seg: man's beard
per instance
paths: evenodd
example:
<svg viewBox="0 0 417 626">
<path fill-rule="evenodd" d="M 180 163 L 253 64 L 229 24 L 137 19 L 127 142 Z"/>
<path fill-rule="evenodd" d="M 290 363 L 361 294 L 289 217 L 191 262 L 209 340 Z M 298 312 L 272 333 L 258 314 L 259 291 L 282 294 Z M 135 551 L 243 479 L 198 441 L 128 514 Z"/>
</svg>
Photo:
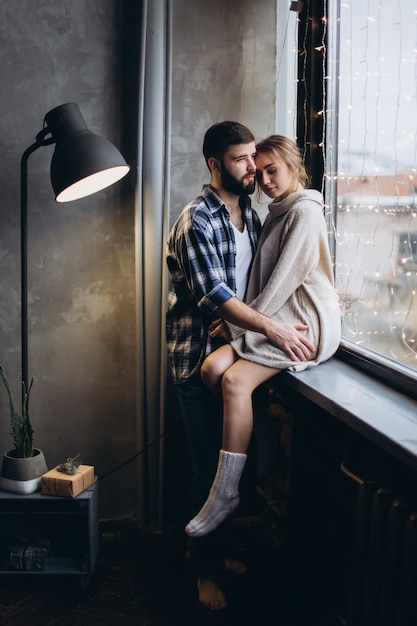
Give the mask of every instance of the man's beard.
<svg viewBox="0 0 417 626">
<path fill-rule="evenodd" d="M 236 179 L 229 171 L 223 163 L 221 163 L 221 181 L 222 185 L 225 190 L 238 196 L 248 194 L 252 194 L 255 188 L 255 179 L 248 181 L 245 176 L 240 180 Z"/>
</svg>

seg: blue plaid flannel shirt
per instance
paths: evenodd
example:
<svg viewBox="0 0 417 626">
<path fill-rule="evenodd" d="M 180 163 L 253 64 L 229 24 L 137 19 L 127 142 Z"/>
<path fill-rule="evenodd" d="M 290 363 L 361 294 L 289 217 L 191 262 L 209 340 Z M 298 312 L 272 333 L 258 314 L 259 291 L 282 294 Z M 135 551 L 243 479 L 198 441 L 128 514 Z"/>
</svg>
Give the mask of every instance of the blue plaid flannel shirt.
<svg viewBox="0 0 417 626">
<path fill-rule="evenodd" d="M 216 309 L 236 294 L 236 269 L 235 264 L 236 246 L 229 213 L 225 204 L 209 186 L 205 184 L 200 195 L 195 200 L 185 207 L 171 230 L 167 243 L 167 262 L 170 278 L 166 319 L 166 332 L 168 356 L 174 383 L 178 384 L 190 378 L 198 369 L 205 357 L 221 343 L 211 341 L 208 333 L 208 327 L 211 321 L 217 317 Z M 260 228 L 260 221 L 256 212 L 252 209 L 249 197 L 243 196 L 240 202 L 243 216 L 247 226 L 254 255 Z"/>
</svg>

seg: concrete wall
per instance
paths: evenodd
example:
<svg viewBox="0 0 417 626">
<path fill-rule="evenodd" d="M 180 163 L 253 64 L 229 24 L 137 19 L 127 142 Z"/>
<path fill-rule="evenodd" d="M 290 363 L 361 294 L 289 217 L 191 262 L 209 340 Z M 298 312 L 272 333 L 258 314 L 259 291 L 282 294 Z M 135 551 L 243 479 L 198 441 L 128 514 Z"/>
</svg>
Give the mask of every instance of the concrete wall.
<svg viewBox="0 0 417 626">
<path fill-rule="evenodd" d="M 31 414 L 35 432 L 35 444 L 42 448 L 49 466 L 78 454 L 84 463 L 94 464 L 98 475 L 103 475 L 135 452 L 135 360 L 134 339 L 135 317 L 134 222 L 131 176 L 112 188 L 85 199 L 67 204 L 56 204 L 49 178 L 49 166 L 54 147 L 46 147 L 35 152 L 29 159 L 29 209 L 28 213 L 29 269 L 29 373 L 35 380 L 32 392 Z M 127 17 L 117 1 L 52 0 L 0 2 L 0 81 L 2 85 L 0 103 L 0 142 L 2 157 L 0 173 L 1 204 L 0 213 L 1 301 L 0 324 L 0 361 L 9 375 L 16 398 L 20 405 L 20 233 L 19 209 L 20 157 L 42 128 L 44 114 L 56 106 L 71 101 L 77 102 L 91 130 L 106 137 L 116 145 L 130 162 L 135 155 L 136 118 L 128 118 L 130 96 L 134 102 L 138 63 L 130 48 L 130 34 L 126 27 Z M 102 515 L 134 510 L 136 476 L 132 466 L 103 481 L 100 487 Z M 0 450 L 12 448 L 6 397 L 0 388 Z M 118 480 L 125 484 L 121 490 L 115 488 Z"/>
<path fill-rule="evenodd" d="M 0 147 L 3 158 L 0 173 L 0 257 L 1 261 L 0 362 L 9 374 L 17 401 L 20 396 L 20 273 L 19 171 L 21 154 L 41 129 L 44 115 L 55 106 L 72 100 L 78 103 L 91 130 L 115 142 L 133 168 L 131 174 L 113 188 L 67 205 L 56 205 L 47 175 L 53 147 L 36 151 L 29 159 L 29 373 L 35 377 L 31 403 L 36 445 L 42 448 L 50 466 L 79 453 L 84 463 L 94 464 L 100 477 L 129 459 L 137 450 L 138 415 L 135 336 L 136 312 L 135 243 L 134 239 L 139 56 L 141 3 L 116 0 L 11 0 L 0 4 L 0 81 L 3 89 L 0 101 Z M 250 126 L 259 138 L 273 131 L 275 115 L 275 1 L 213 0 L 208 6 L 206 0 L 173 0 L 173 67 L 170 222 L 207 179 L 206 167 L 200 152 L 204 130 L 215 121 L 232 117 Z M 141 483 L 140 468 L 132 463 L 100 481 L 100 514 L 107 517 L 137 513 L 137 492 Z M 12 448 L 6 397 L 0 388 L 0 451 Z M 155 277 L 155 290 L 161 289 L 160 277 Z M 167 437 L 165 448 L 174 443 Z"/>
<path fill-rule="evenodd" d="M 202 185 L 208 182 L 208 170 L 202 155 L 203 136 L 208 127 L 219 121 L 232 119 L 249 126 L 258 141 L 275 131 L 276 50 L 276 2 L 272 0 L 260 0 L 256 2 L 229 0 L 216 0 L 209 3 L 202 1 L 174 0 L 173 29 L 173 103 L 172 126 L 171 203 L 171 223 L 176 218 L 182 207 L 198 193 Z"/>
</svg>

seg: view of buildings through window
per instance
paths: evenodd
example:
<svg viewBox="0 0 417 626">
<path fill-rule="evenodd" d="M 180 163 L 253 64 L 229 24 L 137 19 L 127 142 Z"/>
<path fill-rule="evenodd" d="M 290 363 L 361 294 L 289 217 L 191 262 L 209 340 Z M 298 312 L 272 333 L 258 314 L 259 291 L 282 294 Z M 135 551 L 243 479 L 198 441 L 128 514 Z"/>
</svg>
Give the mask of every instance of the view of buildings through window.
<svg viewBox="0 0 417 626">
<path fill-rule="evenodd" d="M 337 170 L 334 214 L 335 252 L 335 277 L 342 304 L 344 340 L 360 349 L 377 353 L 391 361 L 403 364 L 417 371 L 417 209 L 416 202 L 417 180 L 417 6 L 414 0 L 340 0 L 339 58 L 333 65 L 335 75 L 326 78 L 338 81 L 337 100 L 331 105 L 329 115 L 336 115 L 335 134 L 326 141 L 333 141 L 337 151 Z M 336 51 L 328 49 L 328 55 L 334 55 Z"/>
</svg>

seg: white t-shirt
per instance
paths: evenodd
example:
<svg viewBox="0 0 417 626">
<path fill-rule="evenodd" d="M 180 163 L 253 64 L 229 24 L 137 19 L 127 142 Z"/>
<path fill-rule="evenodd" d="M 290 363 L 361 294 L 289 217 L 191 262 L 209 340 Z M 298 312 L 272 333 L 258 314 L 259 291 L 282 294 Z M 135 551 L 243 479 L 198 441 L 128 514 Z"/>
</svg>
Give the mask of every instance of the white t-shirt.
<svg viewBox="0 0 417 626">
<path fill-rule="evenodd" d="M 247 228 L 245 223 L 243 232 L 241 232 L 232 225 L 234 231 L 236 246 L 236 294 L 239 299 L 243 300 L 245 295 L 248 277 L 248 273 L 252 258 L 252 250 L 249 236 Z"/>
</svg>

